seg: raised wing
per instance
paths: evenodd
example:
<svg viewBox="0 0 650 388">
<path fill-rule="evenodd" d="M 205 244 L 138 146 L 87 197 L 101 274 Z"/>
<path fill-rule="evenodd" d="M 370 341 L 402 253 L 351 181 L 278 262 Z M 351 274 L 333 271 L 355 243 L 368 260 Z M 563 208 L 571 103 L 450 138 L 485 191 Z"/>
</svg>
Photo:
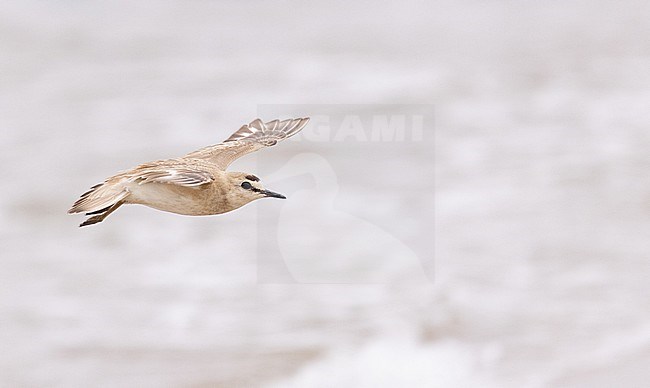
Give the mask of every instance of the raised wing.
<svg viewBox="0 0 650 388">
<path fill-rule="evenodd" d="M 224 170 L 235 160 L 242 156 L 265 147 L 273 146 L 282 140 L 292 136 L 301 130 L 308 122 L 310 118 L 296 118 L 298 119 L 275 120 L 264 123 L 259 119 L 254 120 L 249 124 L 243 126 L 222 143 L 206 147 L 190 153 L 183 157 L 208 160 Z"/>
</svg>

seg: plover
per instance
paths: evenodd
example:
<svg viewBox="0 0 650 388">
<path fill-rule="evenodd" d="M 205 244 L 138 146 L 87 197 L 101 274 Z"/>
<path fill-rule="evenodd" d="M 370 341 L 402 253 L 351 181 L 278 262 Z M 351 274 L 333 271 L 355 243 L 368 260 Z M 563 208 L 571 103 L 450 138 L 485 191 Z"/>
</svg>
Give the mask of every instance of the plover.
<svg viewBox="0 0 650 388">
<path fill-rule="evenodd" d="M 259 118 L 243 126 L 222 143 L 202 148 L 178 158 L 160 160 L 142 164 L 132 169 L 121 172 L 92 187 L 75 202 L 68 213 L 86 213 L 89 218 L 79 225 L 86 226 L 101 222 L 123 204 L 140 204 L 163 211 L 192 216 L 221 214 L 234 210 L 256 199 L 270 197 L 286 199 L 283 195 L 265 189 L 256 175 L 244 172 L 229 172 L 225 171 L 230 164 L 240 157 L 265 147 L 273 146 L 280 141 L 296 134 L 308 123 L 309 117 L 283 120 L 275 120 L 264 123 Z"/>
</svg>

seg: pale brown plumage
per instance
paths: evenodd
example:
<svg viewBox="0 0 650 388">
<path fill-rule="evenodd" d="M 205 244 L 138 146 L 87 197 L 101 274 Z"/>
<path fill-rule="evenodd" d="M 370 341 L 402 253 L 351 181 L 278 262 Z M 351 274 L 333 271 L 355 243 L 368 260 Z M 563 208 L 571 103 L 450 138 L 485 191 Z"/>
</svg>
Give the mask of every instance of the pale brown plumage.
<svg viewBox="0 0 650 388">
<path fill-rule="evenodd" d="M 100 222 L 123 204 L 140 204 L 161 210 L 186 215 L 207 215 L 224 213 L 240 207 L 256 199 L 266 197 L 275 197 L 284 198 L 284 196 L 264 189 L 255 175 L 241 172 L 225 172 L 226 168 L 237 158 L 265 147 L 273 146 L 278 142 L 299 132 L 307 123 L 310 118 L 297 118 L 299 119 L 275 120 L 265 123 L 257 119 L 243 126 L 222 143 L 202 148 L 178 158 L 162 160 L 146 163 L 129 170 L 119 173 L 94 186 L 75 202 L 68 213 L 84 213 L 91 216 L 79 226 L 85 226 Z"/>
</svg>

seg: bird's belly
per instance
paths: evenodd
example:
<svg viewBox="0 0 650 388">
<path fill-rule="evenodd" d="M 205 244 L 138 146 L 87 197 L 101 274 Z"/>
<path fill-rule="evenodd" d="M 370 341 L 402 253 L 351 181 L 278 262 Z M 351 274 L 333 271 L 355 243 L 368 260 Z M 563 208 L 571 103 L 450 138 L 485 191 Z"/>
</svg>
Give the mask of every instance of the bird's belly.
<svg viewBox="0 0 650 388">
<path fill-rule="evenodd" d="M 178 214 L 194 216 L 215 214 L 219 213 L 216 208 L 215 204 L 216 200 L 211 189 L 204 187 L 181 187 L 167 184 L 151 183 L 139 185 L 130 188 L 131 194 L 126 202 L 131 203 L 144 205 L 155 209 Z"/>
</svg>

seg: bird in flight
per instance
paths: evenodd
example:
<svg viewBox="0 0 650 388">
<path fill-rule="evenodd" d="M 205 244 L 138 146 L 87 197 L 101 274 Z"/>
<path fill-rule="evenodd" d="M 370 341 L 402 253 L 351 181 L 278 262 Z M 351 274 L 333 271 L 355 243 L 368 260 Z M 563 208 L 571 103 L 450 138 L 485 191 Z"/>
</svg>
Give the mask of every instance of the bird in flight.
<svg viewBox="0 0 650 388">
<path fill-rule="evenodd" d="M 308 123 L 309 117 L 283 120 L 273 120 L 265 123 L 257 119 L 243 126 L 222 143 L 202 148 L 178 158 L 160 160 L 142 164 L 129 170 L 121 172 L 92 187 L 74 203 L 68 213 L 85 213 L 88 217 L 79 227 L 99 223 L 124 204 L 140 204 L 163 211 L 192 216 L 221 214 L 234 210 L 254 200 L 266 197 L 287 198 L 281 194 L 266 190 L 262 185 L 258 177 L 250 173 L 225 171 L 230 164 L 240 157 L 266 147 L 272 146 L 280 141 L 296 134 Z"/>
</svg>

